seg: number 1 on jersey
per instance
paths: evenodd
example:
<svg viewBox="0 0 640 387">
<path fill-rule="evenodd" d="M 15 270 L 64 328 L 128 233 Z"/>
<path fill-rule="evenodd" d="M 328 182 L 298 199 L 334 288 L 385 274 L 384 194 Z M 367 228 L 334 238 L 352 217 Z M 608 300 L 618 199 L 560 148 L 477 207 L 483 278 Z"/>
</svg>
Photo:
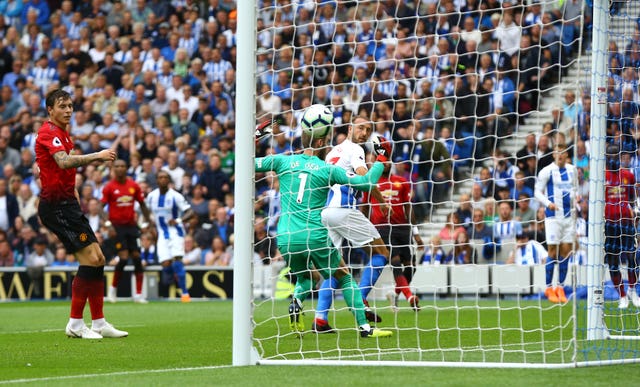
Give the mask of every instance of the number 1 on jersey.
<svg viewBox="0 0 640 387">
<path fill-rule="evenodd" d="M 300 180 L 300 182 L 298 194 L 296 198 L 296 202 L 300 204 L 303 200 L 304 191 L 306 183 L 307 177 L 308 175 L 305 173 L 301 173 L 297 176 Z"/>
</svg>

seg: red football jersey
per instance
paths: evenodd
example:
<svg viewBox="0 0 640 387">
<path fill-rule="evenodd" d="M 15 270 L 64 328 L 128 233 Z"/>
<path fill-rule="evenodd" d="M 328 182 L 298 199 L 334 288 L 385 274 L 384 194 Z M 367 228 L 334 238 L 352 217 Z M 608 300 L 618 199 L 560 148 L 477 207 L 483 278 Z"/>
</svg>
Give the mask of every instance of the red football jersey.
<svg viewBox="0 0 640 387">
<path fill-rule="evenodd" d="M 63 151 L 69 154 L 74 145 L 67 131 L 57 126 L 49 120 L 39 128 L 35 146 L 36 161 L 40 169 L 40 176 L 42 188 L 40 196 L 44 201 L 53 202 L 75 199 L 75 182 L 76 168 L 63 169 L 59 167 L 53 157 L 55 153 Z"/>
<path fill-rule="evenodd" d="M 634 174 L 630 171 L 623 168 L 618 171 L 606 171 L 605 178 L 605 219 L 614 221 L 622 219 L 632 220 L 634 216 L 632 207 L 633 193 L 635 185 L 635 179 Z"/>
<path fill-rule="evenodd" d="M 381 177 L 378 182 L 377 186 L 382 195 L 391 205 L 392 210 L 391 215 L 383 213 L 376 199 L 372 197 L 369 193 L 365 193 L 364 200 L 370 203 L 372 209 L 370 219 L 372 223 L 377 225 L 394 224 L 398 225 L 410 223 L 404 210 L 404 205 L 410 202 L 411 198 L 411 183 L 401 176 L 395 175 L 389 177 Z"/>
<path fill-rule="evenodd" d="M 136 200 L 141 203 L 144 199 L 141 189 L 137 183 L 128 177 L 123 184 L 114 179 L 107 183 L 104 187 L 101 201 L 109 206 L 108 210 L 109 214 L 109 219 L 114 225 L 129 226 L 136 224 L 136 216 L 134 208 Z"/>
</svg>

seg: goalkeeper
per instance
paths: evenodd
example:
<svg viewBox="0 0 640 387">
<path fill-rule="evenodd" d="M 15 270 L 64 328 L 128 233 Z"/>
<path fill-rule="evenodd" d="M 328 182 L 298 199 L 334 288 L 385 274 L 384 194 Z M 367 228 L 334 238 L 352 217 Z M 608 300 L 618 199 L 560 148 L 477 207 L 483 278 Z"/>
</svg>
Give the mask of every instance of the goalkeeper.
<svg viewBox="0 0 640 387">
<path fill-rule="evenodd" d="M 313 285 L 310 274 L 314 268 L 326 279 L 334 276 L 342 290 L 347 304 L 354 313 L 362 337 L 382 337 L 391 336 L 392 332 L 369 327 L 365 314 L 365 308 L 361 292 L 347 268 L 341 265 L 342 258 L 328 236 L 328 232 L 321 222 L 321 212 L 325 206 L 327 195 L 332 184 L 348 184 L 359 190 L 370 191 L 382 173 L 383 165 L 377 162 L 365 176 L 348 177 L 343 169 L 328 164 L 323 161 L 327 148 L 328 136 L 314 138 L 310 133 L 303 131 L 302 136 L 303 153 L 291 155 L 271 155 L 255 159 L 255 171 L 260 172 L 274 171 L 280 179 L 281 213 L 277 227 L 278 247 L 297 280 L 292 301 L 289 310 L 291 330 L 299 332 L 305 330 L 302 318 L 302 303 L 311 293 Z M 256 131 L 256 136 L 261 137 L 271 130 L 270 126 L 260 125 Z M 382 147 L 378 147 L 378 159 L 384 161 L 389 156 Z"/>
</svg>

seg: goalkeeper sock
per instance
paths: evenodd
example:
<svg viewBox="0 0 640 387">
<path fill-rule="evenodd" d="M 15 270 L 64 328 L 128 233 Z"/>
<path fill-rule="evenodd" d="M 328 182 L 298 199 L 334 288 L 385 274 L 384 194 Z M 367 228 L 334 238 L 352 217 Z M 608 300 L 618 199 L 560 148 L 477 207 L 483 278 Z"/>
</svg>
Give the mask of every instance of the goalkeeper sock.
<svg viewBox="0 0 640 387">
<path fill-rule="evenodd" d="M 551 257 L 550 256 L 548 260 L 545 264 L 546 284 L 549 288 L 552 284 L 554 269 L 556 261 L 556 260 Z"/>
<path fill-rule="evenodd" d="M 180 260 L 174 260 L 171 265 L 176 276 L 178 284 L 180 288 L 183 295 L 188 294 L 188 290 L 186 286 L 186 273 L 183 262 Z"/>
<path fill-rule="evenodd" d="M 570 258 L 559 257 L 558 259 L 559 275 L 559 281 L 558 281 L 560 286 L 564 286 L 564 282 L 566 279 L 568 273 L 569 259 Z"/>
<path fill-rule="evenodd" d="M 364 268 L 360 284 L 360 289 L 365 300 L 374 285 L 382 272 L 382 271 L 387 262 L 386 258 L 383 255 L 377 254 L 372 256 L 369 264 Z"/>
<path fill-rule="evenodd" d="M 338 280 L 331 276 L 330 279 L 325 280 L 322 284 L 320 289 L 318 293 L 318 302 L 317 302 L 315 318 L 323 320 L 328 321 L 328 313 L 332 303 L 334 289 L 338 289 L 339 285 Z"/>
<path fill-rule="evenodd" d="M 305 301 L 311 292 L 313 285 L 312 279 L 302 276 L 296 276 L 297 280 L 294 288 L 293 297 L 297 299 L 301 302 Z"/>
<path fill-rule="evenodd" d="M 338 280 L 339 283 L 342 290 L 345 301 L 352 311 L 356 318 L 357 323 L 359 327 L 368 324 L 365 313 L 365 308 L 361 291 L 358 287 L 350 274 L 348 274 Z"/>
<path fill-rule="evenodd" d="M 396 289 L 402 292 L 407 300 L 413 295 L 410 289 L 409 284 L 406 278 L 403 274 L 401 274 L 395 277 L 396 286 Z"/>
</svg>

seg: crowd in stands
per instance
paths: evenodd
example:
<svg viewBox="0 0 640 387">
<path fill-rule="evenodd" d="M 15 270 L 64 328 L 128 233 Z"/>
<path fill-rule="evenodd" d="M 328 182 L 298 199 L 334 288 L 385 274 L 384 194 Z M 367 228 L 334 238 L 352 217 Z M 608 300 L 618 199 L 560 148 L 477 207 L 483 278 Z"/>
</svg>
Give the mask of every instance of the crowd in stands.
<svg viewBox="0 0 640 387">
<path fill-rule="evenodd" d="M 475 181 L 471 194 L 449 218 L 439 239 L 459 241 L 447 260 L 462 263 L 487 261 L 465 246 L 472 240 L 492 238 L 497 224 L 517 220 L 532 239 L 544 241 L 543 224 L 532 193 L 536 172 L 553 160 L 550 152 L 556 142 L 572 145 L 572 159 L 588 179 L 589 97 L 568 90 L 565 103 L 538 135 L 528 135 L 525 146 L 514 156 L 499 150 L 504 138 L 518 136 L 518 126 L 539 108 L 540 94 L 558 82 L 580 47 L 583 30 L 590 30 L 591 10 L 583 0 L 566 0 L 560 6 L 534 0 L 315 1 L 258 0 L 257 92 L 257 120 L 279 119 L 279 130 L 257 145 L 257 155 L 292 152 L 300 147 L 300 117 L 303 109 L 318 102 L 332 107 L 337 126 L 334 141 L 339 141 L 354 114 L 373 120 L 376 133 L 393 141 L 395 169 L 414 183 L 414 207 L 420 222 L 427 222 L 433 206 L 449 198 L 456 184 L 472 175 Z M 148 193 L 156 186 L 155 175 L 162 168 L 171 174 L 175 188 L 187 197 L 198 216 L 189 224 L 186 263 L 224 266 L 233 264 L 234 167 L 235 114 L 244 114 L 235 103 L 237 10 L 234 0 L 116 0 L 0 1 L 0 160 L 0 266 L 24 266 L 42 255 L 36 247 L 44 242 L 46 264 L 74 264 L 37 218 L 38 179 L 33 174 L 35 134 L 47 115 L 43 99 L 49 89 L 62 88 L 72 94 L 75 112 L 70 129 L 79 154 L 117 146 L 118 158 L 127 161 L 130 176 Z M 640 33 L 637 27 L 633 40 L 624 50 L 611 51 L 610 126 L 613 138 L 631 143 L 637 140 L 638 106 L 637 72 L 631 70 L 640 57 Z M 279 258 L 274 239 L 279 206 L 277 177 L 256 175 L 256 260 L 266 263 Z M 114 257 L 113 232 L 98 199 L 111 171 L 106 164 L 78 168 L 77 187 L 83 207 L 108 256 Z M 142 235 L 143 256 L 148 264 L 154 263 L 153 240 L 147 232 Z M 640 157 L 631 158 L 640 172 Z"/>
</svg>

